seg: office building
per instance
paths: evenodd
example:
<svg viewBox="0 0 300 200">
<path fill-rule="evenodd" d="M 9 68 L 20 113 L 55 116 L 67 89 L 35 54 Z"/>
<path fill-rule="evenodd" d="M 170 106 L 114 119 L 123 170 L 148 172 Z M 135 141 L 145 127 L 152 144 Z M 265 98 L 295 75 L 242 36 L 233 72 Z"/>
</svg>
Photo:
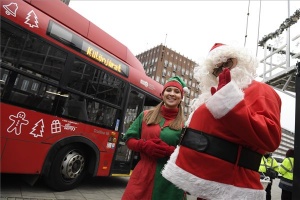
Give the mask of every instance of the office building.
<svg viewBox="0 0 300 200">
<path fill-rule="evenodd" d="M 294 133 L 291 132 L 283 128 L 282 129 L 282 134 L 280 146 L 277 149 L 273 154 L 273 156 L 281 157 L 284 158 L 288 149 L 293 148 L 294 148 L 294 137 L 295 137 Z"/>
<path fill-rule="evenodd" d="M 193 61 L 171 49 L 161 44 L 160 45 L 141 53 L 136 56 L 142 64 L 148 76 L 160 83 L 164 85 L 167 80 L 172 77 L 176 75 L 181 77 L 185 82 L 190 91 L 185 95 L 183 103 L 184 113 L 187 117 L 189 113 L 189 105 L 191 100 L 200 94 L 200 92 L 197 86 L 198 85 L 197 81 L 193 77 L 193 69 L 197 64 Z"/>
</svg>

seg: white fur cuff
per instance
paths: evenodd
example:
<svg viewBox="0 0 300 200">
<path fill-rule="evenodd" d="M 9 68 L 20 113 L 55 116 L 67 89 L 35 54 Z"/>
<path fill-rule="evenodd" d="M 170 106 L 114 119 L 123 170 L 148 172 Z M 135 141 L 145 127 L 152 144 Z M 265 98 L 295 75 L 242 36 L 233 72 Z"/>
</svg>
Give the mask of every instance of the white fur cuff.
<svg viewBox="0 0 300 200">
<path fill-rule="evenodd" d="M 210 97 L 206 103 L 206 105 L 208 109 L 214 117 L 214 118 L 218 119 L 224 116 L 241 101 L 244 99 L 244 94 L 242 90 L 238 88 L 237 84 L 233 81 L 231 81 L 219 90 L 213 95 Z"/>
<path fill-rule="evenodd" d="M 162 170 L 162 176 L 171 182 L 179 188 L 190 193 L 192 196 L 199 197 L 206 199 L 221 200 L 265 200 L 266 195 L 264 190 L 260 190 L 248 188 L 242 188 L 235 186 L 217 182 L 203 179 L 192 174 L 177 166 L 176 163 L 180 148 L 178 145 L 177 147 L 171 156 L 169 160 Z M 190 165 L 187 162 L 186 165 Z"/>
</svg>

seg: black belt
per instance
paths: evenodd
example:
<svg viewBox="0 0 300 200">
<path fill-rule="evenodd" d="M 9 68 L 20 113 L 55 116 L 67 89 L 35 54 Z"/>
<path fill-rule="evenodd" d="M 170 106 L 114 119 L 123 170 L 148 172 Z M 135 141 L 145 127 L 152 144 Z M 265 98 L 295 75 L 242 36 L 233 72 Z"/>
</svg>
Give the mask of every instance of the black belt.
<svg viewBox="0 0 300 200">
<path fill-rule="evenodd" d="M 258 171 L 261 161 L 262 155 L 248 148 L 242 147 L 238 162 L 237 158 L 240 145 L 236 144 L 215 136 L 210 135 L 200 131 L 195 130 L 188 128 L 184 129 L 180 144 L 181 145 L 200 152 L 208 154 L 226 161 L 230 162 L 234 164 L 237 163 L 238 166 L 246 168 L 254 171 Z"/>
</svg>

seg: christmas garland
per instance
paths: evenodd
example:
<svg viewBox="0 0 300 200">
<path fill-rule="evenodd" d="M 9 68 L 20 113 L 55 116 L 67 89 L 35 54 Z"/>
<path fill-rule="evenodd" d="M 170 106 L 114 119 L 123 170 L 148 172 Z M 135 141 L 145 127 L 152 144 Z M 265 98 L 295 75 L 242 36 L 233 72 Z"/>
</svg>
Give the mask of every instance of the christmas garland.
<svg viewBox="0 0 300 200">
<path fill-rule="evenodd" d="M 273 51 L 277 51 L 278 49 L 274 47 L 272 47 L 269 45 L 268 44 L 267 48 L 270 52 L 272 50 Z M 282 55 L 287 53 L 286 52 L 285 50 L 284 50 L 279 50 L 277 53 Z M 296 54 L 292 52 L 290 52 L 291 57 L 292 56 L 295 56 Z M 295 57 L 298 58 L 300 59 L 300 56 Z"/>
<path fill-rule="evenodd" d="M 300 9 L 297 9 L 294 14 L 288 18 L 280 25 L 279 29 L 278 29 L 274 32 L 264 36 L 258 43 L 258 46 L 262 46 L 263 47 L 266 42 L 270 39 L 271 39 L 275 38 L 281 34 L 282 34 L 283 31 L 287 29 L 298 21 L 300 17 Z"/>
</svg>

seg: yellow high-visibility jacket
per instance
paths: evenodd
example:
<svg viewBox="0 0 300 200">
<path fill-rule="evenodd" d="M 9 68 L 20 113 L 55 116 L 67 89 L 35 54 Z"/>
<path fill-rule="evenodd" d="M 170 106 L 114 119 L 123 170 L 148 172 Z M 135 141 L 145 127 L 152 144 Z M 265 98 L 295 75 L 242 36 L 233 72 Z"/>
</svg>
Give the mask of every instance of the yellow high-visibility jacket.
<svg viewBox="0 0 300 200">
<path fill-rule="evenodd" d="M 286 158 L 285 158 L 279 168 L 279 173 L 283 174 L 282 175 L 282 176 L 279 183 L 279 187 L 283 190 L 289 191 L 292 192 L 293 190 L 293 174 L 294 162 L 294 158 L 292 157 L 288 157 Z"/>
<path fill-rule="evenodd" d="M 261 164 L 260 162 L 259 172 L 265 173 L 268 167 L 269 168 L 273 168 L 275 171 L 279 172 L 278 169 L 279 171 L 279 167 L 278 164 L 276 160 L 270 156 L 271 157 L 266 158 L 263 156 L 262 155 Z"/>
<path fill-rule="evenodd" d="M 294 158 L 292 157 L 287 157 L 289 158 L 285 158 L 279 168 L 279 173 L 283 175 L 281 176 L 287 179 L 292 180 L 293 180 L 293 174 Z"/>
</svg>

